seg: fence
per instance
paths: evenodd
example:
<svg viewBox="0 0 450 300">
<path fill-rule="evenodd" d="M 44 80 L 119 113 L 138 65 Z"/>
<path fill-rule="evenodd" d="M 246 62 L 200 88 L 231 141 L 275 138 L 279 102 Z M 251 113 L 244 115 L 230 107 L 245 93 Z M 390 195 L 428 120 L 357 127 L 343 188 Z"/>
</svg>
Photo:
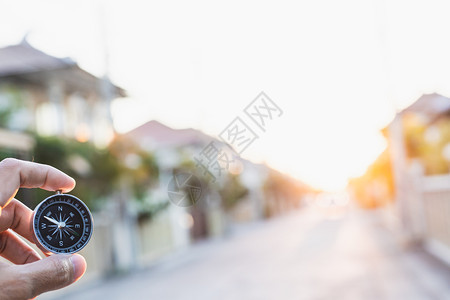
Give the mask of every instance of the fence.
<svg viewBox="0 0 450 300">
<path fill-rule="evenodd" d="M 445 175 L 427 176 L 422 177 L 422 194 L 423 208 L 425 223 L 425 243 L 427 248 L 434 254 L 450 263 L 450 174 Z"/>
<path fill-rule="evenodd" d="M 110 274 L 115 271 L 125 271 L 137 267 L 144 267 L 155 260 L 163 256 L 169 252 L 188 246 L 192 242 L 191 231 L 192 229 L 189 221 L 193 221 L 188 209 L 185 209 L 174 206 L 170 206 L 167 210 L 161 212 L 152 218 L 130 223 L 128 228 L 122 228 L 124 233 L 132 236 L 131 238 L 123 236 L 117 232 L 117 220 L 105 213 L 99 213 L 94 215 L 94 233 L 90 242 L 80 253 L 85 257 L 89 266 L 84 281 Z M 211 208 L 207 214 L 207 220 L 208 232 L 210 237 L 221 236 L 225 230 L 225 226 L 223 212 L 218 208 Z M 120 264 L 120 256 L 124 248 L 128 248 L 129 254 L 133 257 L 127 261 L 127 265 Z M 128 247 L 119 247 L 124 243 L 133 243 Z"/>
<path fill-rule="evenodd" d="M 174 246 L 172 238 L 173 232 L 167 212 L 164 212 L 155 218 L 132 226 L 123 232 L 134 234 L 136 238 L 130 239 L 127 237 L 118 241 L 119 236 L 114 227 L 114 220 L 106 215 L 102 214 L 98 214 L 94 215 L 94 233 L 88 245 L 79 253 L 85 257 L 89 267 L 84 277 L 85 281 L 104 276 L 118 270 L 116 269 L 124 266 L 118 265 L 118 250 L 117 243 L 129 241 L 134 241 L 135 245 L 132 245 L 133 253 L 132 263 L 124 269 L 118 271 L 125 271 L 129 268 L 134 268 L 133 264 L 140 266 L 144 265 L 173 249 Z"/>
</svg>

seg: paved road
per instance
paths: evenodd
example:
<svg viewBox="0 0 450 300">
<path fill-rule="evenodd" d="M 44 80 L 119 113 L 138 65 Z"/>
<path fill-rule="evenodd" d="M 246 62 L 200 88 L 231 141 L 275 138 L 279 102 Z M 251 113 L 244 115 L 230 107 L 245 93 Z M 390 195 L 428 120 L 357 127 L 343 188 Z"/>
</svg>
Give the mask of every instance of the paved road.
<svg viewBox="0 0 450 300">
<path fill-rule="evenodd" d="M 406 299 L 410 300 L 429 299 L 450 299 L 450 270 L 418 249 L 400 249 L 392 239 L 392 235 L 381 226 L 376 216 L 365 212 L 353 212 L 340 219 L 325 219 L 313 211 L 301 212 L 248 227 L 223 240 L 203 243 L 171 256 L 151 267 L 128 276 L 110 279 L 86 288 L 81 292 L 64 295 L 65 300 L 81 299 L 85 300 L 98 299 L 128 300 L 133 299 L 167 299 L 200 300 L 223 299 L 293 299 L 324 300 L 333 299 L 354 300 Z"/>
</svg>

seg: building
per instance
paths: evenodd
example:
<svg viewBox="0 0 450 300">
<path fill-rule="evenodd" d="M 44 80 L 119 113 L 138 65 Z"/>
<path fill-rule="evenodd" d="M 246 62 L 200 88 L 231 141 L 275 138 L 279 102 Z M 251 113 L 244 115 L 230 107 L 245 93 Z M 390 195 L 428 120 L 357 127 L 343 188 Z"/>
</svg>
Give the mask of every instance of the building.
<svg viewBox="0 0 450 300">
<path fill-rule="evenodd" d="M 350 185 L 356 198 L 363 206 L 376 207 L 385 205 L 387 219 L 390 227 L 397 231 L 405 242 L 422 244 L 432 253 L 450 263 L 450 98 L 437 94 L 426 94 L 396 115 L 394 119 L 383 131 L 388 142 L 388 147 L 368 169 L 364 175 L 351 181 Z"/>
<path fill-rule="evenodd" d="M 183 171 L 183 166 L 205 180 L 212 179 L 215 183 L 208 188 L 208 193 L 201 202 L 186 210 L 193 215 L 195 220 L 191 232 L 192 239 L 210 236 L 221 235 L 224 229 L 224 218 L 231 223 L 247 222 L 277 215 L 300 206 L 302 194 L 306 193 L 310 188 L 285 175 L 278 172 L 263 164 L 256 164 L 240 157 L 233 153 L 226 144 L 218 139 L 191 128 L 183 129 L 173 129 L 157 121 L 152 120 L 125 134 L 126 138 L 138 144 L 144 149 L 153 152 L 160 167 L 160 183 L 159 194 L 167 198 L 167 185 L 174 176 L 174 172 Z M 205 174 L 205 170 L 200 162 L 202 153 L 206 153 L 208 157 L 204 161 L 214 156 L 222 168 L 221 175 L 211 178 Z M 170 206 L 170 210 L 176 214 L 181 212 L 179 207 Z M 222 154 L 226 155 L 228 159 L 220 159 Z M 208 165 L 213 169 L 214 163 Z M 225 161 L 230 161 L 229 166 Z"/>
<path fill-rule="evenodd" d="M 47 54 L 33 47 L 24 39 L 20 44 L 0 48 L 0 127 L 15 131 L 31 131 L 43 135 L 57 135 L 76 139 L 81 142 L 91 141 L 100 146 L 104 146 L 112 139 L 114 131 L 110 114 L 110 101 L 116 98 L 125 96 L 125 91 L 114 85 L 107 79 L 97 77 L 82 69 L 71 58 L 58 58 Z"/>
<path fill-rule="evenodd" d="M 191 173 L 193 168 L 195 169 L 194 157 L 199 154 L 202 150 L 209 142 L 214 141 L 218 146 L 221 142 L 197 130 L 191 128 L 181 129 L 174 129 L 154 120 L 146 123 L 127 133 L 122 137 L 138 145 L 144 150 L 152 153 L 156 158 L 160 169 L 159 180 L 159 185 L 149 191 L 150 195 L 150 201 L 168 201 L 168 184 L 177 172 L 187 172 Z M 205 188 L 200 202 L 193 206 L 184 208 L 173 205 L 170 205 L 168 210 L 161 216 L 171 229 L 171 234 L 173 241 L 173 247 L 177 248 L 185 246 L 194 240 L 222 234 L 224 229 L 224 217 L 220 205 L 206 205 L 206 202 L 211 203 L 221 202 L 217 194 L 205 193 Z M 182 170 L 184 165 L 187 170 Z"/>
</svg>

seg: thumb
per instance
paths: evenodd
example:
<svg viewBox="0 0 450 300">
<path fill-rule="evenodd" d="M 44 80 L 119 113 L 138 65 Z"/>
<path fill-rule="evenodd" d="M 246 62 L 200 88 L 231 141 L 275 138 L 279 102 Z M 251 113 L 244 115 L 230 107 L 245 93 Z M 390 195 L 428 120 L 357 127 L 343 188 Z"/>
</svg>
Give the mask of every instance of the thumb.
<svg viewBox="0 0 450 300">
<path fill-rule="evenodd" d="M 69 285 L 80 279 L 86 270 L 86 261 L 82 256 L 77 254 L 73 255 L 65 255 L 59 254 L 57 255 L 53 255 L 38 261 L 20 266 L 16 266 L 23 268 L 23 275 L 27 278 L 26 282 L 28 283 L 26 287 L 32 298 L 42 293 L 64 287 Z"/>
</svg>

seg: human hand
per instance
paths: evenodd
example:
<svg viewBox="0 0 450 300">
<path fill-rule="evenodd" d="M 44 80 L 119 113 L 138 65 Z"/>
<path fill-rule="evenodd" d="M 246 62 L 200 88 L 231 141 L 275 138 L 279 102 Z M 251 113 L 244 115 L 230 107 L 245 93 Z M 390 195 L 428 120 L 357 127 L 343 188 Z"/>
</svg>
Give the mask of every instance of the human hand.
<svg viewBox="0 0 450 300">
<path fill-rule="evenodd" d="M 8 158 L 0 162 L 0 255 L 13 263 L 0 262 L 0 299 L 4 300 L 15 299 L 28 299 L 33 298 L 42 293 L 64 287 L 77 281 L 84 273 L 86 269 L 86 263 L 83 257 L 77 254 L 73 255 L 67 255 L 57 254 L 41 259 L 38 253 L 25 243 L 16 233 L 30 241 L 34 242 L 31 224 L 32 212 L 29 208 L 14 198 L 19 188 L 40 188 L 51 191 L 60 190 L 66 193 L 74 188 L 75 182 L 72 178 L 60 171 L 50 166 Z"/>
</svg>

